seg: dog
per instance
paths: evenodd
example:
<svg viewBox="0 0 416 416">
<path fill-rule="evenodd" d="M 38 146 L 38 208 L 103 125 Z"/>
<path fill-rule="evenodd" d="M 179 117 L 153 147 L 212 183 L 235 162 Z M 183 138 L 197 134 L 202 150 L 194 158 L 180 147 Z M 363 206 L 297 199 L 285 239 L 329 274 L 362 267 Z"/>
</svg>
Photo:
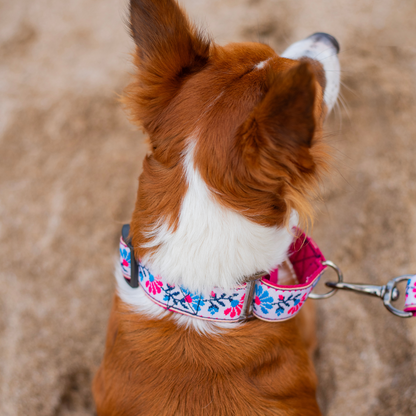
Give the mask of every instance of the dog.
<svg viewBox="0 0 416 416">
<path fill-rule="evenodd" d="M 280 56 L 269 46 L 259 43 L 236 43 L 220 46 L 193 25 L 175 0 L 130 0 L 130 29 L 136 46 L 134 61 L 137 71 L 122 99 L 133 122 L 145 130 L 149 138 L 150 150 L 144 160 L 135 209 L 121 240 L 122 265 L 116 270 L 117 288 L 109 322 L 104 358 L 93 382 L 93 393 L 98 416 L 177 415 L 321 415 L 316 399 L 316 377 L 310 357 L 315 346 L 314 311 L 309 302 L 299 311 L 313 285 L 294 303 L 287 317 L 279 322 L 270 322 L 266 293 L 279 290 L 273 283 L 298 288 L 302 286 L 293 256 L 305 247 L 312 247 L 315 259 L 322 260 L 319 250 L 299 229 L 312 218 L 311 198 L 329 165 L 330 153 L 323 139 L 323 122 L 336 101 L 340 83 L 337 40 L 328 34 L 317 33 L 292 45 Z"/>
</svg>

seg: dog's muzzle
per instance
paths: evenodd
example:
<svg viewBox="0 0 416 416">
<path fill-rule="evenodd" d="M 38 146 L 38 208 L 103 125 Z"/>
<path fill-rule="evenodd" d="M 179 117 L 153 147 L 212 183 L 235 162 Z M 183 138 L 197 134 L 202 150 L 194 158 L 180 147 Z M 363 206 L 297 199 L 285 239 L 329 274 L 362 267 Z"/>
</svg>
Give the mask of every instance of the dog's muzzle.
<svg viewBox="0 0 416 416">
<path fill-rule="evenodd" d="M 283 52 L 282 57 L 296 60 L 304 57 L 312 59 L 321 63 L 325 72 L 326 83 L 324 95 L 324 100 L 328 108 L 328 114 L 335 104 L 337 99 L 340 87 L 340 66 L 338 56 L 340 49 L 338 41 L 331 35 L 322 32 L 318 32 L 306 38 L 291 45 Z"/>
</svg>

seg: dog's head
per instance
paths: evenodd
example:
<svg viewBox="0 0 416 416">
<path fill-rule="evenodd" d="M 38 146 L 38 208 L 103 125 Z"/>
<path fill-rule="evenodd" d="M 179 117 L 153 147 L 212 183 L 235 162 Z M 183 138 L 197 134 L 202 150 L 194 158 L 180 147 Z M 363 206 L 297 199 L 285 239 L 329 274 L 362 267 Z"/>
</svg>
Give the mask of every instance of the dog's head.
<svg viewBox="0 0 416 416">
<path fill-rule="evenodd" d="M 128 88 L 124 100 L 134 122 L 142 126 L 149 136 L 152 153 L 146 157 L 140 185 L 137 218 L 132 221 L 133 233 L 137 235 L 135 245 L 145 248 L 152 237 L 151 233 L 141 234 L 142 225 L 156 224 L 163 219 L 173 231 L 177 225 L 181 204 L 193 174 L 197 172 L 219 204 L 240 213 L 251 221 L 266 226 L 283 226 L 294 208 L 303 219 L 311 214 L 307 196 L 316 189 L 320 173 L 325 169 L 328 158 L 326 148 L 322 141 L 322 125 L 326 115 L 335 103 L 339 88 L 338 45 L 334 38 L 325 34 L 317 33 L 291 46 L 280 57 L 269 46 L 259 43 L 235 43 L 224 46 L 217 45 L 193 26 L 174 0 L 131 0 L 131 30 L 136 46 L 135 63 L 137 67 L 137 76 Z"/>
</svg>

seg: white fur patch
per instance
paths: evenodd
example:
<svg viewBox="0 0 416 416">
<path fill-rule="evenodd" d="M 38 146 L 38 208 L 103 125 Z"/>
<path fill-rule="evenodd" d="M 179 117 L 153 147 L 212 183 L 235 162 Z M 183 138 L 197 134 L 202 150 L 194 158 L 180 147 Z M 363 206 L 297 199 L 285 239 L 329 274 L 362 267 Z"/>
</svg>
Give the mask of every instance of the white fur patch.
<svg viewBox="0 0 416 416">
<path fill-rule="evenodd" d="M 267 63 L 270 59 L 270 58 L 268 59 L 263 61 L 255 65 L 255 68 L 258 69 L 263 69 Z"/>
<path fill-rule="evenodd" d="M 340 66 L 335 46 L 334 46 L 324 38 L 320 37 L 316 37 L 312 36 L 297 42 L 288 47 L 281 56 L 290 59 L 299 59 L 303 57 L 308 57 L 319 61 L 323 66 L 325 72 L 326 82 L 326 86 L 324 94 L 324 100 L 327 105 L 329 113 L 335 104 L 337 99 L 340 87 Z"/>
<path fill-rule="evenodd" d="M 201 176 L 194 168 L 193 157 L 195 142 L 191 142 L 184 157 L 184 166 L 189 187 L 181 208 L 178 228 L 176 232 L 169 231 L 166 224 L 160 222 L 150 234 L 153 238 L 151 246 L 161 245 L 151 258 L 145 256 L 141 261 L 156 275 L 160 275 L 173 284 L 181 284 L 192 291 L 206 292 L 214 286 L 228 288 L 236 286 L 243 278 L 262 270 L 272 270 L 287 258 L 288 249 L 294 237 L 287 228 L 265 227 L 254 223 L 237 213 L 220 206 L 212 196 Z M 201 320 L 165 310 L 149 299 L 141 288 L 133 289 L 125 281 L 117 263 L 116 268 L 116 277 L 118 285 L 118 293 L 122 301 L 132 307 L 134 311 L 144 314 L 152 318 L 162 319 L 170 316 L 178 325 L 192 328 L 202 334 L 217 334 L 224 328 L 235 328 L 240 323 L 220 323 Z M 298 214 L 294 211 L 291 216 L 289 229 L 298 224 Z"/>
<path fill-rule="evenodd" d="M 142 260 L 144 265 L 150 269 L 153 274 L 162 276 L 172 284 L 180 284 L 193 291 L 207 292 L 212 287 L 232 288 L 246 277 L 263 270 L 269 271 L 284 261 L 289 247 L 293 239 L 293 235 L 289 230 L 299 222 L 297 212 L 292 213 L 289 229 L 285 227 L 265 227 L 248 220 L 243 215 L 225 208 L 215 200 L 193 163 L 193 155 L 195 142 L 191 141 L 184 158 L 184 165 L 189 186 L 182 204 L 178 228 L 172 233 L 164 223 L 159 224 L 148 234 L 153 238 L 147 247 L 160 246 L 152 256 L 144 256 Z"/>
</svg>

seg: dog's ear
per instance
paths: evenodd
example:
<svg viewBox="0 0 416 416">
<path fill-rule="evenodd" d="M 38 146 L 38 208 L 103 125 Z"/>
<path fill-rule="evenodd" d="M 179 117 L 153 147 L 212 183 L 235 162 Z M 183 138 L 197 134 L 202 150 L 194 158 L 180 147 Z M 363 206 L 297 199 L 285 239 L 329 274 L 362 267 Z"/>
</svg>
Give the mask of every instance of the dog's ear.
<svg viewBox="0 0 416 416">
<path fill-rule="evenodd" d="M 210 43 L 189 21 L 186 15 L 180 8 L 175 0 L 130 0 L 130 22 L 131 32 L 136 45 L 141 65 L 155 71 L 155 75 L 166 77 L 177 77 L 198 70 L 207 63 Z"/>
<path fill-rule="evenodd" d="M 241 127 L 237 137 L 238 145 L 247 159 L 262 169 L 274 171 L 288 168 L 293 174 L 313 169 L 314 163 L 309 151 L 312 145 L 316 127 L 315 113 L 316 85 L 316 79 L 313 66 L 308 62 L 302 62 L 279 74 L 269 73 L 269 88 L 263 99 L 252 112 L 246 121 Z M 270 175 L 274 176 L 271 171 Z"/>
<path fill-rule="evenodd" d="M 210 41 L 190 23 L 186 15 L 180 8 L 175 0 L 130 0 L 130 23 L 131 33 L 136 45 L 135 63 L 138 69 L 137 80 L 128 93 L 139 107 L 135 109 L 138 113 L 135 121 L 142 122 L 145 128 L 147 123 L 167 105 L 180 87 L 186 77 L 200 70 L 207 64 L 210 48 Z"/>
</svg>

